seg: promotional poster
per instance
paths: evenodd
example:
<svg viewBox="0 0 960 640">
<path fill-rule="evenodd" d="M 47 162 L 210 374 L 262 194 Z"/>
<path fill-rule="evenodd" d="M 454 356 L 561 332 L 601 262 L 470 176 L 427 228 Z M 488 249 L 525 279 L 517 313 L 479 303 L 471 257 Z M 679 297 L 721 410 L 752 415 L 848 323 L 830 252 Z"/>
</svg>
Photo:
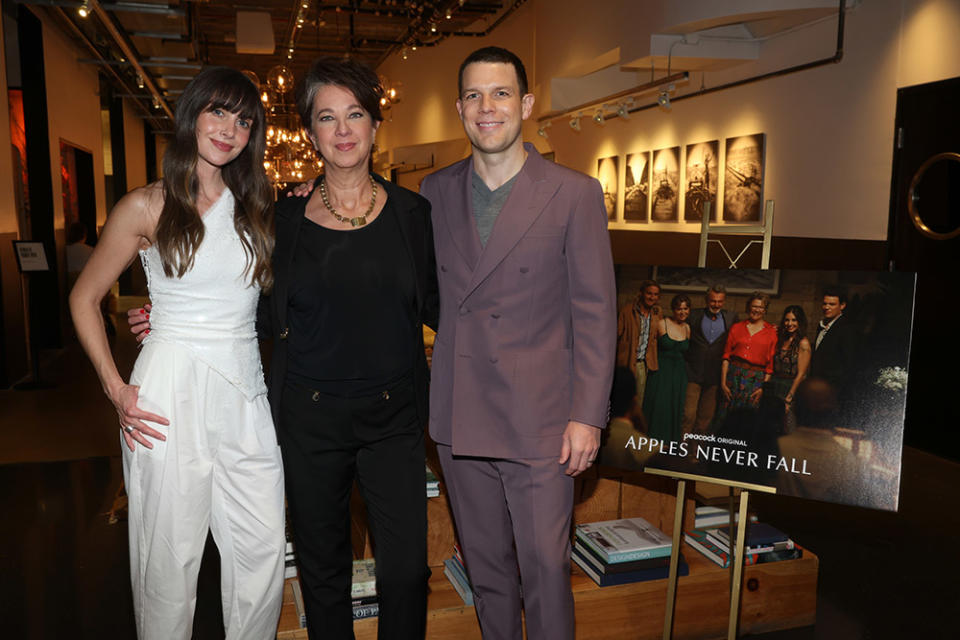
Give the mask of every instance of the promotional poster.
<svg viewBox="0 0 960 640">
<path fill-rule="evenodd" d="M 659 469 L 772 488 L 779 494 L 893 511 L 897 510 L 916 275 L 907 273 L 774 270 L 676 269 L 619 265 L 618 270 L 618 360 L 611 401 L 611 421 L 600 452 L 600 464 L 631 470 Z"/>
</svg>

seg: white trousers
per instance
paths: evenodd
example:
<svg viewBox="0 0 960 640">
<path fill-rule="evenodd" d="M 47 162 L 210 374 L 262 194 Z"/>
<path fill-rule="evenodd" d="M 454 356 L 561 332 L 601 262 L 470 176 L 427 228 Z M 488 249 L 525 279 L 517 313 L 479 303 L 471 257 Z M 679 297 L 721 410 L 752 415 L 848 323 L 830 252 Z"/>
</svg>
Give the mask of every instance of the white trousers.
<svg viewBox="0 0 960 640">
<path fill-rule="evenodd" d="M 168 436 L 166 442 L 156 441 L 152 450 L 138 444 L 133 452 L 123 445 L 124 476 L 129 500 L 129 538 L 132 590 L 139 640 L 189 640 L 192 633 L 198 571 L 208 530 L 212 531 L 221 559 L 221 584 L 223 615 L 228 640 L 262 640 L 275 638 L 282 599 L 285 538 L 283 474 L 280 454 L 266 394 L 249 401 L 238 389 L 187 350 L 172 344 L 154 343 L 143 346 L 130 382 L 140 386 L 138 407 L 170 419 L 170 427 L 150 424 Z"/>
</svg>

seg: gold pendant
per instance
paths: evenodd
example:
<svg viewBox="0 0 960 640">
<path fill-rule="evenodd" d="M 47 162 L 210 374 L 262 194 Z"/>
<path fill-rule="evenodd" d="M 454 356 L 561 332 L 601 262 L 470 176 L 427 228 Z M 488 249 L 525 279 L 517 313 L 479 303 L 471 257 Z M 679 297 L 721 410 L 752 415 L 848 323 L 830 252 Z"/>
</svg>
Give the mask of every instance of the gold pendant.
<svg viewBox="0 0 960 640">
<path fill-rule="evenodd" d="M 351 226 L 355 228 L 357 227 L 364 226 L 366 223 L 365 215 L 361 217 L 355 217 L 350 219 Z"/>
</svg>

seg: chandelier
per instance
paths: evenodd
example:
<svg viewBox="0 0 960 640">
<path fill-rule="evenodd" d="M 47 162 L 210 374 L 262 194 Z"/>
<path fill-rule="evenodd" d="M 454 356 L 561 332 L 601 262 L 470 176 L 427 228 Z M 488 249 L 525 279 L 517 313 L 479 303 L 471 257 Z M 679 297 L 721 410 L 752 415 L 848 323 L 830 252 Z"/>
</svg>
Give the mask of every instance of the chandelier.
<svg viewBox="0 0 960 640">
<path fill-rule="evenodd" d="M 262 84 L 255 73 L 248 70 L 243 72 L 259 89 L 266 116 L 266 149 L 264 163 L 264 169 L 274 189 L 283 189 L 290 183 L 302 182 L 316 177 L 323 169 L 323 161 L 316 153 L 310 141 L 302 129 L 293 94 L 295 80 L 291 71 L 285 65 L 276 65 L 268 71 L 266 83 Z M 385 77 L 380 77 L 385 91 L 381 100 L 381 109 L 384 113 L 401 100 L 399 84 L 390 84 Z"/>
</svg>

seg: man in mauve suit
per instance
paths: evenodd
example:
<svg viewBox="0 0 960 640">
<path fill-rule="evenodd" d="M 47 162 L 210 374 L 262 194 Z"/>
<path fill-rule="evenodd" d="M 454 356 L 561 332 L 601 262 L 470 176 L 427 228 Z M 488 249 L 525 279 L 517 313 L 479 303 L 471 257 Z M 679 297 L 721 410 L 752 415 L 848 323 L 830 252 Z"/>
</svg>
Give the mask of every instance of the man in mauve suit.
<svg viewBox="0 0 960 640">
<path fill-rule="evenodd" d="M 722 284 L 714 284 L 706 291 L 705 308 L 693 310 L 688 320 L 691 332 L 689 346 L 685 355 L 687 378 L 687 384 L 682 427 L 683 432 L 706 433 L 713 419 L 717 402 L 717 393 L 720 382 L 723 355 L 729 329 L 736 321 L 736 313 L 724 309 L 726 290 Z"/>
<path fill-rule="evenodd" d="M 574 477 L 593 464 L 607 418 L 616 336 L 616 296 L 605 209 L 598 181 L 545 160 L 520 138 L 522 121 L 531 115 L 533 104 L 522 62 L 508 50 L 488 46 L 469 55 L 460 68 L 457 108 L 472 148 L 472 156 L 425 178 L 421 192 L 432 204 L 441 309 L 431 371 L 430 434 L 436 444 L 484 639 L 521 640 L 521 606 L 530 640 L 561 640 L 574 638 L 573 600 L 570 588 L 570 531 Z"/>
</svg>

